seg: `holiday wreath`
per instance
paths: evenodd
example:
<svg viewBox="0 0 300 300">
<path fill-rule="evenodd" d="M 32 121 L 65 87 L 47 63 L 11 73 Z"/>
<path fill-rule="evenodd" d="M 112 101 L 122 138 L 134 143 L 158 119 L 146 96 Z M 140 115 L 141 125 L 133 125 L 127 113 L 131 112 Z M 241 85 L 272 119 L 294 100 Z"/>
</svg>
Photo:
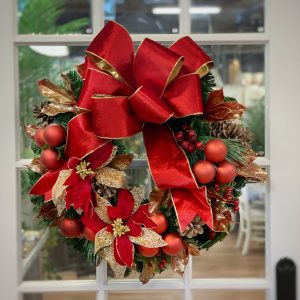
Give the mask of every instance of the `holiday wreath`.
<svg viewBox="0 0 300 300">
<path fill-rule="evenodd" d="M 145 284 L 157 273 L 162 272 L 169 264 L 175 272 L 182 274 L 190 255 L 199 255 L 201 249 L 208 249 L 227 235 L 233 216 L 238 210 L 238 197 L 247 182 L 266 181 L 266 173 L 253 162 L 256 156 L 250 146 L 251 134 L 238 120 L 246 109 L 233 98 L 224 97 L 223 91 L 215 89 L 214 77 L 210 73 L 213 63 L 209 56 L 189 37 L 182 37 L 168 48 L 146 38 L 135 53 L 132 41 L 127 31 L 116 22 L 109 22 L 87 48 L 85 62 L 74 71 L 62 75 L 63 83 L 58 86 L 45 79 L 38 82 L 40 93 L 47 100 L 33 109 L 38 123 L 26 126 L 26 132 L 33 140 L 32 146 L 35 156 L 27 171 L 33 185 L 30 191 L 32 202 L 39 208 L 39 216 L 51 226 L 59 226 L 61 232 L 66 238 L 66 242 L 82 252 L 87 258 L 97 264 L 103 259 L 108 262 L 117 277 L 127 276 L 133 268 L 140 273 L 140 280 Z M 145 197 L 143 188 L 128 185 L 125 172 L 133 159 L 122 143 L 123 139 L 142 131 L 150 170 L 156 186 L 149 196 Z"/>
</svg>

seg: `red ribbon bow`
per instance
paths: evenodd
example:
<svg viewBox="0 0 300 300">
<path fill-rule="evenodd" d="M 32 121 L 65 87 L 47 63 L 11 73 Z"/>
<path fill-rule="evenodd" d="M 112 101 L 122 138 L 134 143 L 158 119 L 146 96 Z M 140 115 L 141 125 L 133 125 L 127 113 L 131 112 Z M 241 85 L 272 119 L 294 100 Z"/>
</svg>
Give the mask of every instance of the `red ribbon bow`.
<svg viewBox="0 0 300 300">
<path fill-rule="evenodd" d="M 162 189 L 170 189 L 178 218 L 180 228 L 182 232 L 197 214 L 212 229 L 213 223 L 212 211 L 206 195 L 206 188 L 197 185 L 185 153 L 177 144 L 170 128 L 164 123 L 172 117 L 179 118 L 203 113 L 203 105 L 201 89 L 199 78 L 207 74 L 212 66 L 212 61 L 206 54 L 190 37 L 182 37 L 169 48 L 163 46 L 149 39 L 145 39 L 134 55 L 134 47 L 129 34 L 123 27 L 114 22 L 109 22 L 91 43 L 87 50 L 86 62 L 78 68 L 85 79 L 78 106 L 92 112 L 93 122 L 93 130 L 98 137 L 111 139 L 127 137 L 142 131 L 150 168 L 154 180 L 157 186 Z"/>
</svg>

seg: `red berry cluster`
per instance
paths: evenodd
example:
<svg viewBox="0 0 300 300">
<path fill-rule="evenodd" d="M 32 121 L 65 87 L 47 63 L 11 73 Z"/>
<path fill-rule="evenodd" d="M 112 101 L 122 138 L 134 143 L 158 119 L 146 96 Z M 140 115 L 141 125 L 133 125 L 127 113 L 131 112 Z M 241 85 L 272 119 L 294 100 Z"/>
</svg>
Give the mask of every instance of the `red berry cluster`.
<svg viewBox="0 0 300 300">
<path fill-rule="evenodd" d="M 167 262 L 168 261 L 164 258 L 163 258 L 159 265 L 159 267 L 161 270 L 164 269 L 165 266 Z"/>
<path fill-rule="evenodd" d="M 191 129 L 190 125 L 186 124 L 182 125 L 182 130 L 177 132 L 175 135 L 176 140 L 178 141 L 181 147 L 185 150 L 190 153 L 195 153 L 193 152 L 197 151 L 203 150 L 203 143 L 200 141 L 198 141 L 198 137 L 195 131 Z"/>
<path fill-rule="evenodd" d="M 235 212 L 239 211 L 239 201 L 238 199 L 233 197 L 233 188 L 229 186 L 225 188 L 224 198 L 228 201 L 230 201 L 233 205 L 233 211 Z M 221 189 L 219 184 L 217 183 L 215 183 L 214 186 L 214 188 L 217 193 L 221 193 Z"/>
</svg>

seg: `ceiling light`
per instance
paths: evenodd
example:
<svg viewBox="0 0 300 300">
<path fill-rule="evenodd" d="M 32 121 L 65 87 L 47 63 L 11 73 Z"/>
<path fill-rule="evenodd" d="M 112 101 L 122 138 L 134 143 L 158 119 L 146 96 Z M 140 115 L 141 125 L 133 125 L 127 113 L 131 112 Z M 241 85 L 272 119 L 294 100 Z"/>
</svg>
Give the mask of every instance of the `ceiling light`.
<svg viewBox="0 0 300 300">
<path fill-rule="evenodd" d="M 201 6 L 197 7 L 190 7 L 189 12 L 192 14 L 218 14 L 221 12 L 221 8 L 217 6 Z M 163 15 L 180 14 L 181 10 L 180 7 L 155 7 L 152 9 L 152 13 L 158 15 Z"/>
<path fill-rule="evenodd" d="M 31 49 L 37 53 L 41 54 L 42 55 L 53 57 L 65 57 L 69 55 L 69 50 L 67 46 L 30 46 L 30 50 Z"/>
</svg>

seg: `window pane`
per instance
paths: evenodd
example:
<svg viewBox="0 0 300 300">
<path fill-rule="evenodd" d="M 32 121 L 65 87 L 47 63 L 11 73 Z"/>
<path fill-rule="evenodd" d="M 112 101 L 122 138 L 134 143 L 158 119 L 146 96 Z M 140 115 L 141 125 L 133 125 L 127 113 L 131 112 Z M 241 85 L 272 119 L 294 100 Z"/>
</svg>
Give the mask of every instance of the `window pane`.
<svg viewBox="0 0 300 300">
<path fill-rule="evenodd" d="M 34 121 L 32 110 L 35 105 L 40 106 L 44 100 L 41 97 L 37 88 L 37 80 L 47 78 L 55 83 L 60 83 L 61 81 L 60 72 L 66 72 L 75 68 L 75 66 L 83 62 L 85 47 L 52 46 L 21 46 L 19 49 L 19 86 L 20 116 L 20 158 L 31 158 L 33 154 L 30 147 L 31 141 L 24 132 L 23 125 L 32 124 Z"/>
<path fill-rule="evenodd" d="M 183 293 L 180 291 L 167 291 L 153 292 L 145 291 L 142 293 L 138 293 L 134 292 L 130 293 L 109 293 L 108 296 L 108 300 L 149 300 L 147 299 L 156 300 L 179 300 L 184 299 L 183 297 Z"/>
<path fill-rule="evenodd" d="M 166 33 L 170 34 L 179 32 L 179 13 L 178 0 L 142 0 L 144 1 L 136 0 L 105 0 L 104 4 L 105 16 L 105 21 L 114 20 L 122 25 L 131 33 L 153 33 L 155 34 Z"/>
<path fill-rule="evenodd" d="M 244 290 L 238 290 L 240 291 L 232 290 L 225 290 L 207 291 L 204 290 L 200 291 L 194 291 L 193 294 L 193 299 L 196 300 L 221 300 L 219 299 L 226 300 L 257 300 L 265 300 L 266 298 L 266 293 L 265 291 L 261 291 L 251 290 L 250 291 Z"/>
<path fill-rule="evenodd" d="M 40 294 L 42 293 L 32 294 L 27 294 L 23 295 L 23 300 L 96 300 L 96 293 L 90 292 L 68 292 L 66 293 L 46 293 Z"/>
<path fill-rule="evenodd" d="M 250 129 L 253 133 L 253 137 L 252 148 L 261 156 L 265 156 L 265 95 L 266 91 L 265 82 L 264 53 L 264 45 L 215 45 L 213 46 L 204 46 L 205 51 L 214 59 L 214 68 L 212 72 L 216 79 L 217 87 L 224 89 L 225 96 L 233 97 L 247 108 L 242 119 L 244 125 Z"/>
<path fill-rule="evenodd" d="M 192 0 L 192 5 L 190 9 L 191 15 L 191 29 L 192 33 L 226 33 L 249 32 L 264 32 L 264 0 L 240 0 L 236 1 L 216 0 Z"/>
<path fill-rule="evenodd" d="M 243 189 L 243 193 L 240 199 L 240 213 L 236 217 L 236 224 L 232 225 L 228 236 L 223 241 L 219 242 L 207 251 L 202 250 L 201 255 L 197 257 L 193 257 L 193 278 L 214 278 L 251 277 L 265 277 L 265 227 L 266 229 L 265 209 L 267 194 L 267 184 L 258 183 L 256 184 L 249 184 Z"/>
<path fill-rule="evenodd" d="M 43 0 L 18 0 L 18 32 L 21 34 L 60 34 L 83 33 L 92 33 L 90 5 L 90 1 L 88 0 Z"/>
<path fill-rule="evenodd" d="M 80 252 L 69 247 L 63 242 L 63 237 L 56 227 L 47 229 L 37 217 L 38 212 L 31 202 L 28 193 L 30 185 L 26 172 L 22 171 L 20 175 L 21 183 L 21 203 L 20 201 L 22 232 L 21 230 L 22 250 L 24 280 L 64 280 L 87 279 L 95 279 L 96 269 L 94 265 L 85 261 L 85 259 Z"/>
</svg>

